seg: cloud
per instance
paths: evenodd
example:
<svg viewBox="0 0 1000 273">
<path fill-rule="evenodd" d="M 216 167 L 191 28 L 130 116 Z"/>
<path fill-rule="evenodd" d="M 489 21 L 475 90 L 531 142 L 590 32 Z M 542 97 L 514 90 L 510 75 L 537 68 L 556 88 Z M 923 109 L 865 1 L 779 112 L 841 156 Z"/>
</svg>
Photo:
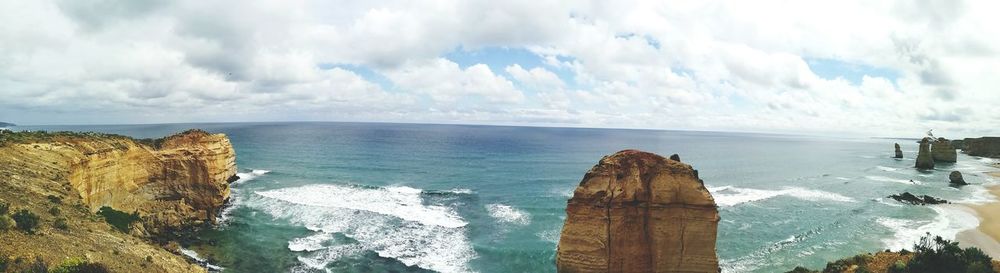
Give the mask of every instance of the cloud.
<svg viewBox="0 0 1000 273">
<path fill-rule="evenodd" d="M 74 1 L 0 1 L 0 106 L 0 120 L 27 123 L 132 123 L 200 121 L 327 120 L 437 122 L 720 130 L 914 135 L 932 127 L 961 134 L 993 132 L 997 124 L 1000 79 L 991 74 L 1000 67 L 1000 30 L 988 27 L 1000 23 L 992 13 L 1000 4 L 990 1 L 843 1 L 824 3 L 773 1 L 737 2 L 703 1 L 628 1 L 615 3 L 592 1 L 306 1 L 100 1 L 84 4 Z M 489 51 L 494 48 L 514 49 L 494 52 L 530 52 L 508 58 L 483 53 L 478 60 L 450 60 L 448 54 L 455 51 Z M 806 60 L 824 60 L 843 65 L 821 70 Z M 846 71 L 851 65 L 874 69 Z"/>
</svg>

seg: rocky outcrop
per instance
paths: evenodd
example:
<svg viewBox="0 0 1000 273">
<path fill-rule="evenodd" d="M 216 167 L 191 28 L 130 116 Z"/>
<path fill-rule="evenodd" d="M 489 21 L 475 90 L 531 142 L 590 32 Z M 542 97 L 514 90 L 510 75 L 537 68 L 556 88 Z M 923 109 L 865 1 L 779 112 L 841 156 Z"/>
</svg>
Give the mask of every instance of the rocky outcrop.
<svg viewBox="0 0 1000 273">
<path fill-rule="evenodd" d="M 926 195 L 918 196 L 912 194 L 908 192 L 905 192 L 901 194 L 896 194 L 888 196 L 888 198 L 895 200 L 899 202 L 914 205 L 923 205 L 944 204 L 949 202 L 947 200 L 941 199 Z"/>
<path fill-rule="evenodd" d="M 935 162 L 957 162 L 957 153 L 955 149 L 951 144 L 951 141 L 944 138 L 938 138 L 932 143 L 931 147 L 931 151 L 932 157 Z"/>
<path fill-rule="evenodd" d="M 230 194 L 227 181 L 236 171 L 234 150 L 225 135 L 194 131 L 156 140 L 136 140 L 128 137 L 96 133 L 58 132 L 17 132 L 0 130 L 0 202 L 21 210 L 28 210 L 38 216 L 40 224 L 35 234 L 0 229 L 0 256 L 26 261 L 39 260 L 55 265 L 70 257 L 83 257 L 92 262 L 104 265 L 112 272 L 181 273 L 207 272 L 205 268 L 187 261 L 178 252 L 177 242 L 157 245 L 172 238 L 172 231 L 184 230 L 215 218 L 214 213 Z M 137 212 L 140 220 L 133 225 L 124 224 L 125 228 L 116 228 L 121 221 L 106 219 L 94 212 L 106 206 L 127 213 Z M 21 272 L 26 262 L 7 269 L 12 272 Z"/>
<path fill-rule="evenodd" d="M 925 138 L 920 141 L 918 154 L 916 160 L 915 167 L 919 169 L 934 169 L 934 162 L 930 147 L 930 138 Z"/>
<path fill-rule="evenodd" d="M 903 153 L 902 153 L 900 145 L 897 143 L 894 144 L 895 148 L 895 153 L 894 158 L 903 158 Z"/>
<path fill-rule="evenodd" d="M 236 174 L 235 153 L 227 137 L 221 134 L 211 134 L 198 130 L 192 130 L 146 143 L 124 137 L 74 137 L 60 136 L 44 142 L 8 145 L 6 152 L 15 154 L 25 160 L 54 163 L 65 167 L 65 175 L 70 185 L 80 197 L 84 206 L 93 212 L 105 206 L 127 212 L 138 212 L 142 220 L 139 233 L 157 233 L 168 230 L 176 230 L 214 220 L 217 211 L 229 197 L 230 190 L 227 180 Z"/>
<path fill-rule="evenodd" d="M 957 185 L 967 185 L 968 183 L 964 181 L 964 179 L 962 175 L 959 171 L 952 171 L 949 175 L 950 184 Z"/>
<path fill-rule="evenodd" d="M 567 204 L 567 215 L 558 246 L 556 258 L 557 270 L 563 272 L 720 272 L 715 247 L 719 216 L 715 201 L 692 167 L 680 162 L 678 156 L 672 161 L 655 154 L 634 150 L 625 150 L 605 157 L 586 174 Z"/>
<path fill-rule="evenodd" d="M 968 138 L 964 139 L 963 148 L 963 152 L 971 156 L 992 157 L 1000 157 L 1000 137 L 982 137 L 980 138 Z"/>
<path fill-rule="evenodd" d="M 951 142 L 952 146 L 956 149 L 965 149 L 964 140 L 951 140 Z"/>
</svg>

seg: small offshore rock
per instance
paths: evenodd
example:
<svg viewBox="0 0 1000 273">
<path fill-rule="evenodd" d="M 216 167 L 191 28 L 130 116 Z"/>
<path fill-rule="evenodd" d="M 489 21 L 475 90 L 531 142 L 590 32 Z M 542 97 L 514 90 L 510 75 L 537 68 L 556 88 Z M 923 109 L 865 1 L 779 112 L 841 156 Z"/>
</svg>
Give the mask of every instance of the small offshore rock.
<svg viewBox="0 0 1000 273">
<path fill-rule="evenodd" d="M 900 145 L 897 143 L 895 143 L 895 153 L 894 158 L 903 158 L 903 153 L 902 153 Z"/>
<path fill-rule="evenodd" d="M 962 175 L 959 171 L 952 171 L 949 176 L 950 184 L 959 185 L 967 185 L 968 183 L 964 181 L 964 179 Z"/>
<path fill-rule="evenodd" d="M 901 194 L 896 194 L 888 196 L 888 198 L 895 200 L 899 202 L 914 205 L 923 205 L 944 204 L 949 203 L 947 200 L 933 197 L 928 195 L 917 196 L 912 194 L 908 192 L 905 192 Z"/>
</svg>

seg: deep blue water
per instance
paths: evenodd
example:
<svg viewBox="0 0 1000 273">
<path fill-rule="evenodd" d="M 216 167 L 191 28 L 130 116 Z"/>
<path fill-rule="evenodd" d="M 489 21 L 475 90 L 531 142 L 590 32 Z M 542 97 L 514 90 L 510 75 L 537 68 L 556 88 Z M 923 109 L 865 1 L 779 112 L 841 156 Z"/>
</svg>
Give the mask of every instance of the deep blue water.
<svg viewBox="0 0 1000 273">
<path fill-rule="evenodd" d="M 565 202 L 586 171 L 605 155 L 624 149 L 639 149 L 666 155 L 678 153 L 683 161 L 694 166 L 719 203 L 721 218 L 717 248 L 725 272 L 785 272 L 798 264 L 818 268 L 830 260 L 878 250 L 908 246 L 926 231 L 950 237 L 977 224 L 975 217 L 948 206 L 902 206 L 882 197 L 903 191 L 936 196 L 967 203 L 990 201 L 981 184 L 994 182 L 981 173 L 990 160 L 960 155 L 958 164 L 939 165 L 937 170 L 921 173 L 912 168 L 917 143 L 900 140 L 709 132 L 446 125 L 355 123 L 228 123 L 218 124 L 119 125 L 111 126 L 22 126 L 15 130 L 74 130 L 112 132 L 141 138 L 160 137 L 195 127 L 227 134 L 235 147 L 242 179 L 234 185 L 232 209 L 227 210 L 223 226 L 199 234 L 204 243 L 189 246 L 230 272 L 554 272 L 555 247 L 564 217 Z M 963 171 L 970 187 L 948 188 L 947 173 L 954 169 Z M 890 159 L 893 141 L 902 144 L 907 160 Z"/>
</svg>

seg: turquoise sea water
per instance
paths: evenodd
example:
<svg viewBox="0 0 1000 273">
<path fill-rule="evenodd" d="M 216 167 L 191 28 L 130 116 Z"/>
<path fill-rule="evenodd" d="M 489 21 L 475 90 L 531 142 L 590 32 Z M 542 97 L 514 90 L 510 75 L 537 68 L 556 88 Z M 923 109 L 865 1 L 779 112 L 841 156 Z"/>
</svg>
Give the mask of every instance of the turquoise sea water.
<svg viewBox="0 0 1000 273">
<path fill-rule="evenodd" d="M 784 272 L 798 265 L 819 268 L 831 260 L 882 249 L 907 247 L 926 231 L 949 237 L 979 224 L 975 217 L 950 206 L 903 206 L 883 197 L 904 191 L 935 196 L 963 203 L 992 202 L 982 185 L 995 182 L 983 174 L 991 160 L 960 155 L 958 164 L 939 164 L 937 171 L 920 172 L 912 168 L 917 146 L 914 141 L 711 132 L 359 123 L 232 123 L 98 126 L 21 126 L 14 130 L 69 130 L 117 133 L 142 138 L 163 136 L 193 127 L 227 134 L 236 148 L 241 180 L 234 183 L 232 206 L 225 211 L 221 227 L 198 234 L 202 242 L 187 246 L 229 272 L 554 272 L 555 249 L 564 217 L 565 203 L 586 171 L 605 155 L 624 149 L 639 149 L 666 155 L 675 153 L 697 169 L 719 205 L 721 217 L 717 247 L 724 272 Z M 951 170 L 961 170 L 972 185 L 960 188 L 948 187 L 947 176 Z M 906 160 L 890 159 L 893 141 L 902 144 Z"/>
</svg>

